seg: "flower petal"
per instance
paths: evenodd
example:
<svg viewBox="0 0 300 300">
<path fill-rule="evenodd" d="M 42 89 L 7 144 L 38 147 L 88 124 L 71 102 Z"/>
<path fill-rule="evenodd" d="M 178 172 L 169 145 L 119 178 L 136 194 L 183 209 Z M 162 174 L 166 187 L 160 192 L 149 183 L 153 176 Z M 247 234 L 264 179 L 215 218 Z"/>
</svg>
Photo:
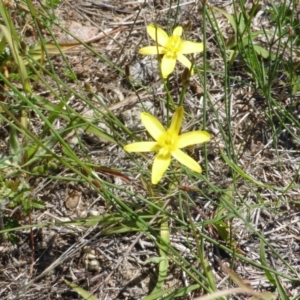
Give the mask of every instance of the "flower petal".
<svg viewBox="0 0 300 300">
<path fill-rule="evenodd" d="M 174 57 L 170 57 L 166 55 L 164 55 L 162 59 L 161 66 L 161 70 L 163 78 L 167 78 L 173 71 L 175 67 L 176 63 L 176 58 Z"/>
<path fill-rule="evenodd" d="M 181 63 L 187 68 L 190 69 L 192 64 L 191 63 L 189 59 L 185 56 L 184 55 L 179 53 L 177 56 L 177 58 L 180 62 Z"/>
<path fill-rule="evenodd" d="M 178 141 L 178 148 L 183 148 L 191 145 L 200 144 L 207 142 L 210 140 L 210 135 L 208 132 L 204 131 L 191 131 L 193 132 L 188 132 L 183 134 L 179 136 Z"/>
<path fill-rule="evenodd" d="M 168 130 L 168 132 L 177 134 L 178 135 L 180 131 L 182 124 L 183 117 L 184 113 L 184 110 L 182 106 L 181 106 L 177 108 L 172 119 L 171 124 Z"/>
<path fill-rule="evenodd" d="M 157 151 L 161 148 L 160 147 L 156 142 L 135 142 L 137 143 L 132 143 L 125 146 L 124 145 L 124 150 L 128 152 L 144 152 Z"/>
<path fill-rule="evenodd" d="M 148 132 L 153 138 L 154 140 L 158 141 L 158 140 L 166 131 L 162 124 L 155 117 L 148 113 L 143 112 L 142 114 L 141 112 L 141 120 L 143 124 Z"/>
<path fill-rule="evenodd" d="M 159 47 L 155 46 L 146 46 L 148 47 L 144 47 L 139 50 L 139 54 L 146 55 L 151 55 L 164 54 L 166 50 L 165 49 L 165 48 L 158 46 Z"/>
<path fill-rule="evenodd" d="M 180 37 L 182 35 L 183 29 L 181 26 L 176 27 L 173 31 L 173 36 L 179 36 Z"/>
<path fill-rule="evenodd" d="M 179 149 L 172 151 L 172 156 L 179 161 L 179 162 L 195 172 L 200 173 L 202 172 L 202 170 L 199 164 L 192 158 L 181 150 Z"/>
<path fill-rule="evenodd" d="M 147 31 L 151 38 L 159 44 L 159 45 L 164 46 L 167 44 L 169 37 L 167 33 L 164 30 L 157 26 L 153 24 L 149 24 L 147 27 Z"/>
<path fill-rule="evenodd" d="M 204 47 L 203 43 L 199 43 L 187 41 L 183 41 L 182 44 L 181 54 L 187 54 L 199 52 L 203 52 Z"/>
<path fill-rule="evenodd" d="M 152 174 L 151 178 L 152 184 L 156 184 L 160 181 L 168 167 L 169 167 L 171 160 L 171 156 L 169 152 L 167 155 L 163 155 L 158 153 L 155 158 L 153 163 L 152 170 Z"/>
</svg>

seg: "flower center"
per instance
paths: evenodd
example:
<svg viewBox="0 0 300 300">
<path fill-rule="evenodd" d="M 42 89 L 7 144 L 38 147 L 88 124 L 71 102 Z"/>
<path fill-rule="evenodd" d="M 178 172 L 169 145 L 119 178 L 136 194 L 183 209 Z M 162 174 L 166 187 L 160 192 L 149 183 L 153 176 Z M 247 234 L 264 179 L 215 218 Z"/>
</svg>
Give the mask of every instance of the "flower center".
<svg viewBox="0 0 300 300">
<path fill-rule="evenodd" d="M 178 148 L 177 146 L 178 140 L 178 134 L 177 134 L 173 132 L 168 132 L 168 131 L 162 135 L 158 142 L 160 146 L 164 149 L 164 152 L 169 153 Z"/>
<path fill-rule="evenodd" d="M 170 57 L 176 58 L 178 53 L 180 53 L 182 48 L 182 38 L 181 40 L 180 36 L 172 36 L 170 37 L 169 37 L 168 41 L 165 47 L 168 51 L 167 51 L 166 55 Z"/>
</svg>

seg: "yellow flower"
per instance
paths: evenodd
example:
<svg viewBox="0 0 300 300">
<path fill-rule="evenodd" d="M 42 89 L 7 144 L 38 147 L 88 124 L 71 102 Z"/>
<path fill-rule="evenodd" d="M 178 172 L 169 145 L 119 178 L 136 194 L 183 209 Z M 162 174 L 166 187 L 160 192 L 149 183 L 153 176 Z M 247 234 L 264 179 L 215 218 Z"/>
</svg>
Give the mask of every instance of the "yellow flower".
<svg viewBox="0 0 300 300">
<path fill-rule="evenodd" d="M 189 69 L 191 69 L 191 63 L 187 57 L 183 54 L 189 54 L 203 51 L 203 44 L 194 42 L 186 41 L 181 39 L 182 32 L 183 30 L 181 26 L 176 27 L 173 32 L 173 35 L 169 37 L 167 33 L 164 30 L 153 24 L 147 25 L 147 31 L 150 36 L 159 46 L 150 46 L 142 48 L 139 51 L 140 54 L 147 55 L 152 55 L 163 54 L 161 65 L 161 69 L 163 78 L 167 78 L 173 71 L 176 64 L 176 60 L 179 60 L 183 65 Z"/>
<path fill-rule="evenodd" d="M 210 134 L 205 131 L 194 131 L 186 133 L 180 135 L 180 131 L 184 113 L 183 107 L 178 107 L 174 115 L 169 128 L 166 131 L 163 126 L 155 117 L 148 113 L 141 113 L 141 120 L 146 129 L 156 142 L 137 142 L 125 146 L 124 150 L 128 152 L 146 152 L 153 151 L 158 152 L 154 160 L 152 168 L 152 183 L 157 184 L 163 176 L 169 166 L 171 161 L 171 156 L 187 167 L 196 172 L 201 173 L 202 169 L 198 163 L 180 149 L 192 145 L 206 142 L 210 140 Z"/>
</svg>

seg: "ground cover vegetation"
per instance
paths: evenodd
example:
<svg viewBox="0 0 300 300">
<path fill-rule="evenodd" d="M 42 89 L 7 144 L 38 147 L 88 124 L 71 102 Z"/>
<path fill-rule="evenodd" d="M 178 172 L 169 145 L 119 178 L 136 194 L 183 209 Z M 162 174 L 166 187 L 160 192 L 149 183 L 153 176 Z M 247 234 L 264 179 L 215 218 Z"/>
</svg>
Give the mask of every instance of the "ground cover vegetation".
<svg viewBox="0 0 300 300">
<path fill-rule="evenodd" d="M 299 78 L 300 32 L 299 3 L 295 1 L 240 0 L 215 2 L 176 0 L 130 1 L 0 0 L 0 299 L 152 299 L 300 299 L 299 279 L 300 265 L 299 225 L 300 184 L 299 180 L 300 144 Z"/>
</svg>

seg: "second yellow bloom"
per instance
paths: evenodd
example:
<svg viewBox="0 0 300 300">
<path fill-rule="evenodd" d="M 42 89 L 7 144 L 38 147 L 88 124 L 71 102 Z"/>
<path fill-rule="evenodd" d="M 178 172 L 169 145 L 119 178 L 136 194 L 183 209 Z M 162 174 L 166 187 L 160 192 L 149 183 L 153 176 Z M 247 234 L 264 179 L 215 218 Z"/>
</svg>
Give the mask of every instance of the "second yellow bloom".
<svg viewBox="0 0 300 300">
<path fill-rule="evenodd" d="M 147 31 L 150 36 L 153 40 L 157 42 L 158 46 L 150 46 L 141 48 L 139 51 L 140 54 L 147 55 L 163 54 L 161 65 L 161 70 L 163 78 L 167 78 L 173 71 L 176 64 L 176 60 L 178 60 L 186 67 L 190 70 L 192 65 L 190 61 L 184 54 L 189 54 L 198 52 L 202 52 L 204 47 L 202 43 L 191 42 L 182 40 L 181 37 L 183 30 L 181 26 L 176 27 L 173 32 L 172 36 L 168 36 L 168 35 L 164 30 L 153 24 L 147 25 Z"/>
</svg>

